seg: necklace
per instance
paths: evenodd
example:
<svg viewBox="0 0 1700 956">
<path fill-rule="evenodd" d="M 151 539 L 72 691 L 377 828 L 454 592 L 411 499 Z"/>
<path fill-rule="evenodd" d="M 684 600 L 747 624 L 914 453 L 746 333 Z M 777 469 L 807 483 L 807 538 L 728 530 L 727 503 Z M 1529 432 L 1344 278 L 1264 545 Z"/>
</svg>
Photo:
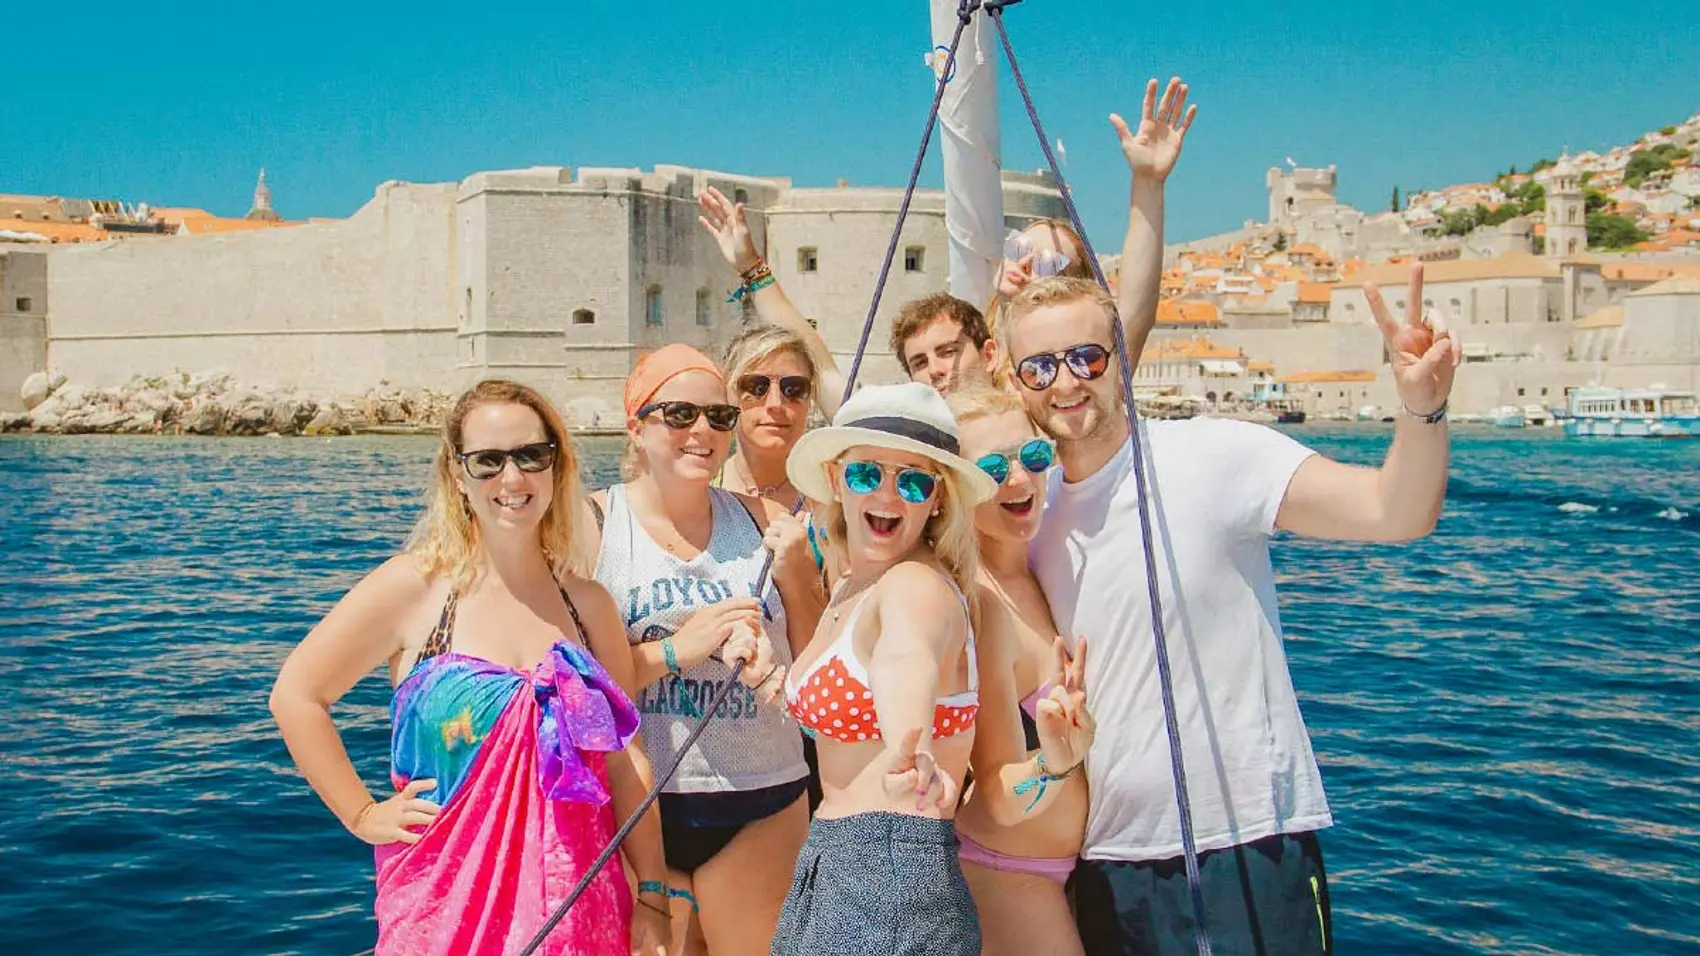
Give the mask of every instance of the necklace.
<svg viewBox="0 0 1700 956">
<path fill-rule="evenodd" d="M 839 621 L 844 605 L 852 598 L 867 590 L 874 582 L 870 582 L 854 588 L 847 587 L 832 599 L 829 604 L 831 620 L 835 623 Z M 847 571 L 843 578 L 848 579 L 849 575 Z M 878 580 L 877 576 L 874 580 Z"/>
<path fill-rule="evenodd" d="M 737 458 L 733 463 L 736 468 L 740 484 L 745 488 L 744 493 L 749 496 L 765 498 L 773 500 L 781 500 L 776 496 L 781 489 L 789 487 L 790 483 L 788 478 L 782 478 L 778 482 L 768 485 L 760 485 L 755 482 L 742 458 Z"/>
</svg>

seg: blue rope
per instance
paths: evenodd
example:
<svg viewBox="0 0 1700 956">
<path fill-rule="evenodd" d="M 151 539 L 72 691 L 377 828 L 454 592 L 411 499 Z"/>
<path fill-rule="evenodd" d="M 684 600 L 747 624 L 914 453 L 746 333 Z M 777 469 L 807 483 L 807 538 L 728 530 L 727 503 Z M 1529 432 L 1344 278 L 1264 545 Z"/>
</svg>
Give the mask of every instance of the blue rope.
<svg viewBox="0 0 1700 956">
<path fill-rule="evenodd" d="M 738 680 L 745 662 L 739 660 L 731 669 L 729 676 L 706 709 L 706 714 L 678 749 L 671 763 L 561 904 L 521 952 L 519 956 L 533 956 L 551 932 L 582 896 L 598 873 L 608 862 L 675 774 L 686 753 L 695 744 Z M 865 348 L 870 337 L 878 305 L 890 272 L 903 225 L 909 210 L 949 78 L 953 74 L 957 51 L 972 14 L 980 5 L 980 0 L 959 0 L 959 22 L 949 49 L 945 67 L 938 80 L 921 143 L 912 170 L 852 365 L 846 381 L 841 403 L 851 397 Z M 760 593 L 769 577 L 774 557 L 770 550 L 756 580 L 755 593 Z M 806 501 L 800 496 L 791 511 L 795 515 L 802 510 Z"/>
<path fill-rule="evenodd" d="M 1139 358 L 1128 354 L 1122 324 L 1112 305 L 1112 327 L 1117 351 L 1122 357 L 1120 367 L 1129 424 L 1133 469 L 1135 476 L 1159 682 L 1162 695 L 1186 871 L 1196 928 L 1194 936 L 1198 956 L 1211 956 L 1212 948 L 1206 923 L 1204 903 L 1172 681 L 1154 552 L 1148 486 L 1130 367 Z M 1034 103 L 1023 77 L 1002 20 L 1002 8 L 1020 0 L 985 0 L 984 8 L 996 28 L 1014 80 L 1018 88 L 1042 150 L 1057 181 L 1069 218 L 1083 245 L 1086 259 L 1097 282 L 1108 291 L 1108 285 L 1066 182 L 1044 132 Z"/>
</svg>

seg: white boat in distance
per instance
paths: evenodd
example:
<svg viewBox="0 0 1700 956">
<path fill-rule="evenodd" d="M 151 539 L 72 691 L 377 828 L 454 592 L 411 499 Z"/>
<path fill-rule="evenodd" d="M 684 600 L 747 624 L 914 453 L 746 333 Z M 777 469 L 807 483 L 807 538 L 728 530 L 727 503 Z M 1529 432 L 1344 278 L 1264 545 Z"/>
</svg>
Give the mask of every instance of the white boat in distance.
<svg viewBox="0 0 1700 956">
<path fill-rule="evenodd" d="M 1700 437 L 1700 400 L 1694 392 L 1678 391 L 1658 387 L 1632 390 L 1602 387 L 1585 387 L 1572 390 L 1569 395 L 1564 429 L 1567 436 L 1584 437 Z"/>
</svg>

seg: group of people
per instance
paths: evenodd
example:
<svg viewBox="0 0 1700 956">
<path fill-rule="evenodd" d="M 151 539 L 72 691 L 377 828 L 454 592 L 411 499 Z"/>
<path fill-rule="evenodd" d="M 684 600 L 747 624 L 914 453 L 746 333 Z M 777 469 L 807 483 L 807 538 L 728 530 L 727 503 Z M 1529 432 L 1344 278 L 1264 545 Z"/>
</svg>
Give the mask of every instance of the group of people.
<svg viewBox="0 0 1700 956">
<path fill-rule="evenodd" d="M 1442 320 L 1421 316 L 1418 269 L 1402 322 L 1367 288 L 1405 407 L 1381 469 L 1342 465 L 1263 425 L 1205 419 L 1129 424 L 1119 367 L 1136 363 L 1156 315 L 1164 186 L 1194 115 L 1183 84 L 1150 82 L 1138 126 L 1111 117 L 1132 176 L 1118 301 L 1088 279 L 1084 245 L 1065 223 L 1041 222 L 1009 237 L 998 293 L 982 307 L 941 293 L 907 304 L 893 323 L 892 350 L 911 383 L 846 390 L 834 358 L 764 265 L 738 207 L 712 188 L 699 198 L 703 221 L 759 312 L 718 360 L 676 343 L 645 356 L 623 388 L 628 443 L 621 483 L 586 494 L 570 435 L 550 401 L 522 383 L 487 380 L 463 394 L 445 423 L 424 512 L 406 549 L 362 579 L 294 649 L 278 675 L 270 705 L 298 768 L 338 820 L 376 850 L 378 955 L 516 954 L 541 928 L 669 765 L 678 771 L 538 952 L 553 954 L 1177 954 L 1193 952 L 1195 932 L 1152 632 L 1165 634 L 1210 936 L 1216 953 L 1306 954 L 1332 951 L 1327 885 L 1316 832 L 1332 823 L 1285 662 L 1268 545 L 1273 533 L 1388 542 L 1427 534 L 1441 511 L 1449 457 L 1444 411 L 1460 349 Z M 374 798 L 354 770 L 329 710 L 362 677 L 386 662 L 392 684 L 391 796 Z M 1153 564 L 1162 618 L 1153 622 L 1145 568 Z M 1142 533 L 1139 463 L 1146 478 L 1150 536 Z"/>
</svg>

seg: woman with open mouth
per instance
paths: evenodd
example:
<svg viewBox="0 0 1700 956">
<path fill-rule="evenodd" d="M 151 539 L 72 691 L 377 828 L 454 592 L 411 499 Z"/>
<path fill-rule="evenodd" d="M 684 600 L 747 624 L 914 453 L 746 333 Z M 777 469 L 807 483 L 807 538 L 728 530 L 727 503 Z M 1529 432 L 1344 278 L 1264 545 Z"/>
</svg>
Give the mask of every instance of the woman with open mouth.
<svg viewBox="0 0 1700 956">
<path fill-rule="evenodd" d="M 986 769 L 1033 759 L 1040 781 L 1027 791 L 1055 791 L 1054 800 L 1042 814 L 1036 806 L 1009 823 L 1007 806 L 995 806 L 993 790 L 971 788 L 956 822 L 965 877 L 979 909 L 985 933 L 987 956 L 1077 956 L 1083 951 L 1064 889 L 1082 847 L 1089 797 L 1081 763 L 1091 744 L 1093 725 L 1084 704 L 1085 639 L 1069 657 L 1041 589 L 1028 567 L 1028 545 L 1038 530 L 1049 472 L 1056 460 L 1053 442 L 1038 433 L 1018 396 L 982 383 L 956 391 L 948 400 L 960 426 L 963 454 L 999 485 L 995 496 L 975 511 L 981 564 L 979 576 L 981 713 L 970 765 L 979 778 Z M 1062 719 L 1069 709 L 1078 714 L 1078 721 Z"/>
<path fill-rule="evenodd" d="M 688 346 L 673 343 L 643 358 L 626 382 L 624 398 L 629 443 L 624 482 L 591 496 L 600 524 L 595 577 L 616 597 L 630 643 L 643 730 L 657 765 L 668 766 L 731 675 L 724 658 L 733 642 L 760 644 L 752 660 L 658 799 L 671 898 L 679 940 L 699 932 L 714 956 L 754 956 L 767 951 L 787 885 L 787 876 L 808 831 L 807 774 L 800 737 L 777 706 L 766 706 L 778 693 L 793 644 L 805 640 L 814 615 L 792 609 L 820 608 L 816 570 L 800 534 L 787 538 L 759 595 L 752 593 L 767 554 L 765 534 L 786 509 L 776 502 L 715 487 L 741 416 L 719 369 L 708 357 Z"/>
<path fill-rule="evenodd" d="M 960 456 L 956 424 L 942 398 L 925 384 L 867 386 L 840 409 L 832 426 L 810 432 L 794 448 L 787 470 L 795 486 L 813 501 L 839 565 L 846 571 L 811 642 L 784 685 L 789 712 L 817 739 L 824 792 L 779 923 L 773 953 L 978 954 L 982 948 L 977 915 L 961 870 L 952 818 L 973 742 L 979 699 L 974 630 L 968 600 L 978 572 L 973 508 L 992 497 L 997 487 L 985 473 Z M 1013 790 L 1016 767 L 987 769 L 991 786 Z"/>
<path fill-rule="evenodd" d="M 352 833 L 376 847 L 377 953 L 405 956 L 496 956 L 517 951 L 542 927 L 564 887 L 576 884 L 654 782 L 639 741 L 632 662 L 614 599 L 585 573 L 590 562 L 575 524 L 583 512 L 578 463 L 559 413 L 536 390 L 508 381 L 485 381 L 461 396 L 445 424 L 431 479 L 427 509 L 404 553 L 387 561 L 357 584 L 290 654 L 275 682 L 270 706 L 296 764 L 324 802 Z M 550 956 L 651 956 L 669 948 L 669 927 L 662 906 L 636 906 L 619 865 L 604 867 L 542 951 Z M 337 733 L 328 709 L 362 678 L 387 660 L 393 686 L 391 775 L 396 794 L 380 801 L 368 795 Z M 646 884 L 665 877 L 659 826 L 650 812 L 622 845 L 624 863 Z"/>
</svg>

